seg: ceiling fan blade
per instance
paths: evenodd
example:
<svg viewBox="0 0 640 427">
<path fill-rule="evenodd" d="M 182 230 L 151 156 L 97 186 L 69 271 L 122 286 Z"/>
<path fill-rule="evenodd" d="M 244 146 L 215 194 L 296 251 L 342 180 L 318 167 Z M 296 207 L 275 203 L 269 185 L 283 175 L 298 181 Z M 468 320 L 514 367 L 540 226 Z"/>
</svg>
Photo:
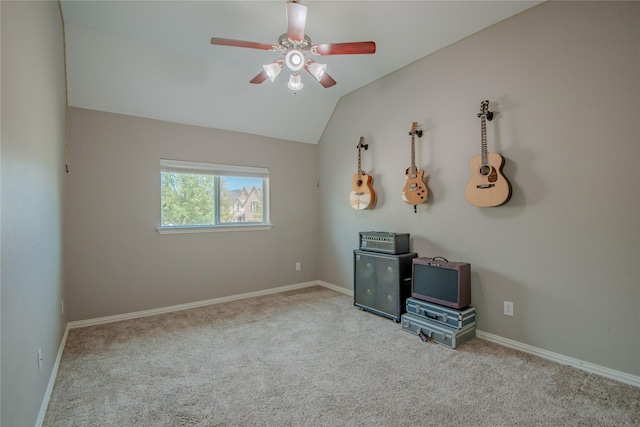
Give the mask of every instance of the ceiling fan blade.
<svg viewBox="0 0 640 427">
<path fill-rule="evenodd" d="M 337 82 L 330 76 L 326 73 L 322 76 L 322 77 L 319 82 L 324 88 L 328 88 L 336 84 Z"/>
<path fill-rule="evenodd" d="M 312 52 L 318 55 L 332 55 L 355 54 L 372 54 L 376 52 L 376 44 L 372 41 L 365 42 L 352 42 L 342 43 L 324 44 L 314 45 L 312 48 Z"/>
<path fill-rule="evenodd" d="M 236 47 L 253 48 L 251 49 L 268 50 L 266 51 L 274 50 L 274 46 L 269 44 L 254 42 L 231 39 L 212 37 L 210 41 L 211 45 L 218 45 Z"/>
<path fill-rule="evenodd" d="M 250 83 L 255 84 L 260 84 L 264 82 L 268 77 L 267 75 L 263 70 L 262 72 L 255 76 L 250 82 Z"/>
<path fill-rule="evenodd" d="M 290 40 L 297 42 L 302 42 L 304 39 L 304 34 L 306 22 L 307 10 L 307 6 L 290 0 L 286 5 L 287 35 Z"/>
</svg>

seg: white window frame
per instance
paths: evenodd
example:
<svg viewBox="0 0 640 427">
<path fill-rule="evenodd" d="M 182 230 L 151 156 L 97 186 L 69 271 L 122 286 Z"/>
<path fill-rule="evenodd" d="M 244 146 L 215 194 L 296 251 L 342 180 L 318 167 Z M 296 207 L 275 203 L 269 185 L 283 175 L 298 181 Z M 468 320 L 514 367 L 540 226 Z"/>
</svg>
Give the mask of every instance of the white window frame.
<svg viewBox="0 0 640 427">
<path fill-rule="evenodd" d="M 160 159 L 160 169 L 158 175 L 159 179 L 163 172 L 171 172 L 208 175 L 221 176 L 229 176 L 258 178 L 262 178 L 263 204 L 263 222 L 259 223 L 223 223 L 212 225 L 162 226 L 162 198 L 160 195 L 160 212 L 159 225 L 157 229 L 158 233 L 163 234 L 195 233 L 210 232 L 233 231 L 270 230 L 272 226 L 270 222 L 269 209 L 269 168 L 260 167 L 217 164 L 167 159 Z M 161 191 L 161 181 L 158 189 Z M 218 202 L 215 206 L 219 206 Z"/>
</svg>

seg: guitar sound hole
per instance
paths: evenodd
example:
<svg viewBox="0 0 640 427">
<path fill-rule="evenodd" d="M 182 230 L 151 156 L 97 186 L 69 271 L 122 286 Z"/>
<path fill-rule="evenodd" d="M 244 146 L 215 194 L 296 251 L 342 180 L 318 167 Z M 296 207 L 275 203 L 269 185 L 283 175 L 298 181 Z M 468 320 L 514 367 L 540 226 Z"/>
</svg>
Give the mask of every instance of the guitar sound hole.
<svg viewBox="0 0 640 427">
<path fill-rule="evenodd" d="M 487 176 L 491 173 L 492 169 L 493 168 L 489 165 L 481 165 L 479 169 L 479 174 L 482 176 Z"/>
</svg>

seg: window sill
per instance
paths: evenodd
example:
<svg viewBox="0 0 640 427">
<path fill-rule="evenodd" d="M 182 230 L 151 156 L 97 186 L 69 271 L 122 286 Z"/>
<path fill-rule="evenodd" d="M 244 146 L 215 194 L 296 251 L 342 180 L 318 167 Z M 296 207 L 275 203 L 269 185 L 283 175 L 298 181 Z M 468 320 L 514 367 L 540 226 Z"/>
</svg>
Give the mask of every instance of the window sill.
<svg viewBox="0 0 640 427">
<path fill-rule="evenodd" d="M 259 225 L 231 225 L 227 226 L 205 227 L 161 227 L 157 229 L 159 234 L 179 234 L 202 233 L 237 231 L 257 231 L 270 230 L 273 225 L 271 224 L 263 224 Z"/>
</svg>

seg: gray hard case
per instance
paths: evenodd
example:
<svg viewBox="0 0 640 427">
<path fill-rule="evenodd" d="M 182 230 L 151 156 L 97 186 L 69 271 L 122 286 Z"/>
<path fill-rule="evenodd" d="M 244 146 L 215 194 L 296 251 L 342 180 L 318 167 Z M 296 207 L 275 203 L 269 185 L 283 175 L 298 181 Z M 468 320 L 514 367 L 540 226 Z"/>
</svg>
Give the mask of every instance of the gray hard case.
<svg viewBox="0 0 640 427">
<path fill-rule="evenodd" d="M 475 324 L 476 318 L 476 308 L 469 306 L 464 309 L 459 310 L 409 297 L 406 301 L 406 312 L 419 315 L 434 321 L 457 329 L 461 329 L 466 326 L 471 324 Z"/>
<path fill-rule="evenodd" d="M 406 313 L 401 316 L 401 321 L 402 329 L 406 331 L 419 336 L 425 341 L 431 340 L 448 347 L 455 349 L 467 342 L 475 337 L 476 328 L 475 323 L 468 325 L 461 329 L 457 329 L 441 324 L 411 313 Z"/>
</svg>

